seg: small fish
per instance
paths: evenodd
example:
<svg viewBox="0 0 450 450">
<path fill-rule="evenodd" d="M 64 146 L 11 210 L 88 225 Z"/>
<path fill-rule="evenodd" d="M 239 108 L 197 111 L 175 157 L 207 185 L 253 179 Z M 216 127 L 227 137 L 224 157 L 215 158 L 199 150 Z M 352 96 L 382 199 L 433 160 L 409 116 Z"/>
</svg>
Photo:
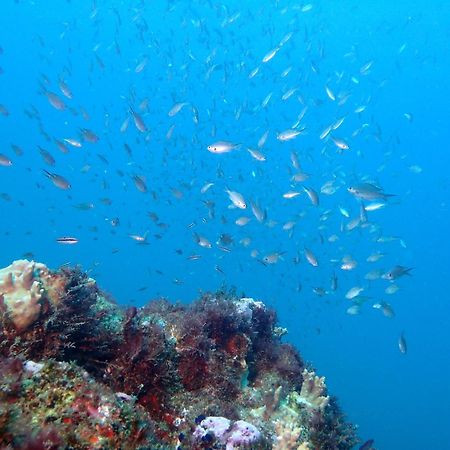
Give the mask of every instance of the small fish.
<svg viewBox="0 0 450 450">
<path fill-rule="evenodd" d="M 316 191 L 311 188 L 305 187 L 303 187 L 303 189 L 306 193 L 310 200 L 314 207 L 319 205 L 319 197 Z"/>
<path fill-rule="evenodd" d="M 355 185 L 354 185 L 347 188 L 347 191 L 356 197 L 361 199 L 373 201 L 371 200 L 385 200 L 390 197 L 395 196 L 394 194 L 390 194 L 384 193 L 381 188 L 371 183 L 360 183 Z"/>
<path fill-rule="evenodd" d="M 348 150 L 349 148 L 349 146 L 347 142 L 346 142 L 342 139 L 331 137 L 332 140 L 337 147 L 342 150 Z"/>
<path fill-rule="evenodd" d="M 140 132 L 144 133 L 148 131 L 148 129 L 144 121 L 141 116 L 130 107 L 130 111 L 132 115 L 136 127 Z"/>
<path fill-rule="evenodd" d="M 44 174 L 50 179 L 55 186 L 63 190 L 66 190 L 71 189 L 71 185 L 65 178 L 60 175 L 43 170 Z"/>
<path fill-rule="evenodd" d="M 250 222 L 251 218 L 244 216 L 240 217 L 234 223 L 239 226 L 244 226 L 248 224 Z"/>
<path fill-rule="evenodd" d="M 342 215 L 347 218 L 351 217 L 350 216 L 349 212 L 344 208 L 341 206 L 339 206 L 339 210 Z"/>
<path fill-rule="evenodd" d="M 335 273 L 333 273 L 331 278 L 330 287 L 331 291 L 336 291 L 338 287 L 338 281 L 337 277 Z"/>
<path fill-rule="evenodd" d="M 63 237 L 57 238 L 56 241 L 58 243 L 68 245 L 73 245 L 78 243 L 79 241 L 78 239 L 74 237 L 65 236 Z"/>
<path fill-rule="evenodd" d="M 72 99 L 73 97 L 72 91 L 64 80 L 60 79 L 58 83 L 59 88 L 63 95 L 69 99 Z"/>
<path fill-rule="evenodd" d="M 259 151 L 248 148 L 247 150 L 254 159 L 261 162 L 266 161 L 266 159 L 265 155 L 260 152 Z"/>
<path fill-rule="evenodd" d="M 305 247 L 304 251 L 305 255 L 306 258 L 309 264 L 314 267 L 318 267 L 319 265 L 318 258 L 317 260 L 316 256 L 312 253 L 313 252 Z"/>
<path fill-rule="evenodd" d="M 340 267 L 342 270 L 349 271 L 355 269 L 357 266 L 357 262 L 351 257 L 347 256 L 343 258 L 342 263 Z"/>
<path fill-rule="evenodd" d="M 369 211 L 375 211 L 384 208 L 387 204 L 384 202 L 372 202 L 364 206 L 365 211 L 371 212 Z"/>
<path fill-rule="evenodd" d="M 234 206 L 240 209 L 245 209 L 247 208 L 247 204 L 243 196 L 239 192 L 233 191 L 226 189 L 225 191 L 228 195 L 230 200 Z"/>
<path fill-rule="evenodd" d="M 250 203 L 253 214 L 258 221 L 259 222 L 261 223 L 265 221 L 266 219 L 266 210 L 264 210 L 256 203 L 252 201 Z"/>
<path fill-rule="evenodd" d="M 79 141 L 75 139 L 71 138 L 64 138 L 63 141 L 72 146 L 77 148 L 81 148 L 82 147 L 82 143 Z"/>
<path fill-rule="evenodd" d="M 147 243 L 147 237 L 148 231 L 143 235 L 130 234 L 129 237 L 135 241 L 142 244 Z"/>
<path fill-rule="evenodd" d="M 361 309 L 361 305 L 359 304 L 355 304 L 346 309 L 347 314 L 352 315 L 356 315 L 360 314 Z"/>
<path fill-rule="evenodd" d="M 42 158 L 48 165 L 53 166 L 54 166 L 56 162 L 54 158 L 48 151 L 43 148 L 39 146 L 39 151 Z"/>
<path fill-rule="evenodd" d="M 385 256 L 385 254 L 380 252 L 376 252 L 368 256 L 366 260 L 368 262 L 372 262 L 370 263 L 376 262 Z"/>
<path fill-rule="evenodd" d="M 168 113 L 168 117 L 172 117 L 179 113 L 184 107 L 189 105 L 189 103 L 187 102 L 181 102 L 174 104 L 174 105 L 170 110 Z"/>
<path fill-rule="evenodd" d="M 347 300 L 348 299 L 351 300 L 358 296 L 364 289 L 363 287 L 355 286 L 348 290 L 348 291 L 345 296 Z"/>
<path fill-rule="evenodd" d="M 274 252 L 263 257 L 262 262 L 266 264 L 274 264 L 278 263 L 280 260 L 284 260 L 283 259 L 282 255 L 286 252 Z"/>
<path fill-rule="evenodd" d="M 263 134 L 259 139 L 257 144 L 258 148 L 262 148 L 265 144 L 267 140 L 269 134 L 269 130 L 268 130 L 263 133 Z"/>
<path fill-rule="evenodd" d="M 399 349 L 402 354 L 406 354 L 407 352 L 407 343 L 403 332 L 402 332 L 399 338 L 398 343 Z"/>
<path fill-rule="evenodd" d="M 82 128 L 80 131 L 83 139 L 91 143 L 94 143 L 98 142 L 99 138 L 94 132 L 88 129 Z"/>
<path fill-rule="evenodd" d="M 201 188 L 200 192 L 203 194 L 207 192 L 213 185 L 214 187 L 214 183 L 207 183 Z"/>
<path fill-rule="evenodd" d="M 212 248 L 212 245 L 210 241 L 206 238 L 196 233 L 194 233 L 194 239 L 199 246 L 206 248 Z"/>
<path fill-rule="evenodd" d="M 393 281 L 401 277 L 406 275 L 411 276 L 410 271 L 414 268 L 408 268 L 400 265 L 396 265 L 391 269 L 389 271 L 382 275 L 382 278 L 386 280 Z"/>
<path fill-rule="evenodd" d="M 329 86 L 325 86 L 325 90 L 327 95 L 330 99 L 330 100 L 335 101 L 336 99 L 335 95 L 331 89 L 330 90 Z"/>
<path fill-rule="evenodd" d="M 139 62 L 135 68 L 135 73 L 141 73 L 144 69 L 146 66 L 148 62 L 148 57 L 146 56 L 142 59 L 143 60 Z"/>
<path fill-rule="evenodd" d="M 10 159 L 6 156 L 2 154 L 0 154 L 0 166 L 2 166 L 7 167 L 12 166 L 13 163 L 12 163 L 11 159 Z"/>
<path fill-rule="evenodd" d="M 61 111 L 65 110 L 66 106 L 65 104 L 58 95 L 52 92 L 46 90 L 45 94 L 50 104 L 56 109 L 60 111 Z"/>
<path fill-rule="evenodd" d="M 147 185 L 144 178 L 138 175 L 134 175 L 133 178 L 134 183 L 136 187 L 140 192 L 145 193 L 147 192 Z"/>
<path fill-rule="evenodd" d="M 400 289 L 398 285 L 394 284 L 390 284 L 390 285 L 386 287 L 385 292 L 386 294 L 391 295 L 396 293 Z"/>
<path fill-rule="evenodd" d="M 288 129 L 281 132 L 277 135 L 277 139 L 284 142 L 284 141 L 288 141 L 293 139 L 297 137 L 297 136 L 301 134 L 301 131 L 299 130 L 292 129 Z"/>
<path fill-rule="evenodd" d="M 217 141 L 207 147 L 207 150 L 212 153 L 219 154 L 227 153 L 237 149 L 240 145 L 241 144 L 236 144 L 226 141 Z"/>
<path fill-rule="evenodd" d="M 280 49 L 280 47 L 276 47 L 270 51 L 263 57 L 262 62 L 265 63 L 269 62 L 277 53 Z"/>
<path fill-rule="evenodd" d="M 374 441 L 373 439 L 370 439 L 365 442 L 359 447 L 359 450 L 371 450 L 373 445 Z"/>
<path fill-rule="evenodd" d="M 385 317 L 392 318 L 396 315 L 395 314 L 390 304 L 386 302 L 382 301 L 383 302 L 375 303 L 373 306 L 373 308 L 378 309 L 380 309 Z"/>
<path fill-rule="evenodd" d="M 296 197 L 300 195 L 301 195 L 301 193 L 297 191 L 289 191 L 283 194 L 283 198 L 287 199 L 291 199 Z"/>
<path fill-rule="evenodd" d="M 365 274 L 364 279 L 371 281 L 373 281 L 381 278 L 382 274 L 382 271 L 379 269 L 374 269 Z"/>
</svg>

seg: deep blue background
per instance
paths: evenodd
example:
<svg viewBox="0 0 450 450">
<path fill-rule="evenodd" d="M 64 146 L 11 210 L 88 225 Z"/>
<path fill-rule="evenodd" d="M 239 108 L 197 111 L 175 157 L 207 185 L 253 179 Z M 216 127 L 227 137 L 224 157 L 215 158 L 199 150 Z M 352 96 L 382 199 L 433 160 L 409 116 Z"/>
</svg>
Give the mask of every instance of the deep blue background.
<svg viewBox="0 0 450 450">
<path fill-rule="evenodd" d="M 0 8 L 0 68 L 0 102 L 10 113 L 0 117 L 1 153 L 12 159 L 12 167 L 0 167 L 1 266 L 26 254 L 55 268 L 63 263 L 80 264 L 120 302 L 140 304 L 159 295 L 191 302 L 199 292 L 229 286 L 276 307 L 282 325 L 289 327 L 289 339 L 326 379 L 331 392 L 337 395 L 350 420 L 358 424 L 362 440 L 373 437 L 378 449 L 450 448 L 449 297 L 448 293 L 450 213 L 449 99 L 450 5 L 446 1 L 311 2 L 311 11 L 301 11 L 307 2 L 99 1 L 2 1 Z M 367 228 L 341 232 L 341 223 L 349 222 L 339 214 L 338 205 L 349 210 L 352 218 L 358 215 L 359 203 L 345 191 L 349 185 L 366 177 L 398 196 L 383 210 L 368 214 L 377 231 Z M 305 195 L 286 201 L 281 194 L 301 186 L 291 187 L 292 168 L 289 154 L 295 150 L 305 171 L 312 175 L 305 185 L 318 191 L 325 182 L 333 180 L 338 190 L 333 196 L 320 195 L 321 207 L 313 208 Z M 228 209 L 226 186 L 260 203 L 275 223 L 273 227 L 253 221 L 241 228 L 233 223 L 240 216 L 252 213 Z M 363 276 L 374 267 L 386 270 L 397 263 L 414 268 L 412 276 L 399 280 L 400 291 L 393 295 L 385 295 L 386 281 L 367 282 Z M 79 138 L 79 128 L 91 128 L 101 139 L 61 154 L 52 139 Z M 348 316 L 345 292 L 352 286 L 363 285 L 369 298 L 358 316 Z M 350 150 L 340 154 L 332 142 L 318 139 L 323 129 L 342 115 L 347 118 L 334 134 L 350 143 Z M 137 110 L 145 98 L 149 109 L 141 112 L 150 133 L 139 133 L 131 118 L 127 132 L 119 132 L 131 106 Z M 305 134 L 290 142 L 277 141 L 277 133 L 291 127 L 305 106 Z M 243 144 L 241 149 L 229 154 L 213 155 L 205 147 L 219 139 Z M 43 176 L 42 168 L 67 177 L 73 186 L 69 192 L 57 189 Z M 270 137 L 262 150 L 268 161 L 258 163 L 247 152 L 267 129 Z M 273 252 L 286 252 L 277 264 L 265 267 L 249 254 L 256 248 L 262 257 Z M 194 124 L 190 106 L 171 118 L 167 113 L 176 102 L 191 102 L 199 112 L 200 124 Z M 68 108 L 63 112 L 53 109 L 43 94 L 42 86 L 63 98 Z M 328 290 L 332 271 L 339 277 L 339 291 L 320 297 L 311 291 L 315 286 Z M 390 302 L 397 316 L 389 320 L 371 306 L 380 299 Z M 294 35 L 267 65 L 260 61 L 290 31 Z M 219 250 L 215 244 L 222 232 L 233 236 L 230 254 Z M 359 261 L 356 270 L 344 273 L 338 265 L 345 254 Z M 304 245 L 314 251 L 321 263 L 317 269 L 308 265 L 303 254 Z M 350 94 L 346 104 L 339 106 L 328 98 L 324 86 L 329 86 L 337 96 Z M 212 249 L 201 249 L 192 237 L 193 231 L 211 240 Z M 73 90 L 73 100 L 65 99 L 57 86 L 61 77 Z M 132 180 L 135 175 L 145 177 L 150 192 L 139 193 Z M 54 240 L 68 234 L 81 240 L 76 246 L 62 246 Z M 37 148 L 44 147 L 57 161 L 53 168 L 44 163 Z M 378 264 L 366 263 L 365 258 L 376 250 L 387 254 Z M 408 344 L 407 356 L 399 353 L 397 341 L 403 330 Z M 292 239 L 281 226 L 292 219 L 297 222 Z M 147 233 L 148 245 L 138 245 L 129 235 Z M 215 219 L 209 219 L 204 201 L 215 202 Z M 379 235 L 401 237 L 389 243 L 374 242 Z M 199 191 L 206 182 L 216 183 L 205 195 Z M 369 74 L 360 74 L 360 67 L 372 60 Z M 284 102 L 281 96 L 292 87 L 297 92 Z M 19 145 L 25 153 L 19 158 L 9 145 Z M 95 205 L 86 212 L 75 207 L 85 202 Z M 247 236 L 252 239 L 248 249 L 238 242 Z M 146 57 L 148 62 L 141 73 L 134 70 Z M 150 210 L 160 217 L 156 224 L 148 217 Z M 265 109 L 260 104 L 270 92 L 272 96 Z M 353 113 L 359 105 L 368 105 L 362 114 Z M 88 122 L 80 115 L 80 107 L 90 114 Z M 250 80 L 249 73 L 260 65 L 260 72 Z M 194 253 L 203 256 L 199 261 L 186 259 Z M 175 125 L 171 140 L 165 137 L 171 125 Z M 118 217 L 121 225 L 112 228 L 111 219 Z M 126 142 L 132 150 L 132 158 L 123 150 Z M 334 244 L 327 241 L 334 233 L 340 237 Z M 280 75 L 287 67 L 293 67 L 285 78 Z M 416 174 L 410 166 L 420 166 L 423 171 Z M 31 120 L 24 111 L 37 111 Z M 351 134 L 362 126 L 359 136 Z M 183 193 L 179 200 L 173 190 Z"/>
</svg>

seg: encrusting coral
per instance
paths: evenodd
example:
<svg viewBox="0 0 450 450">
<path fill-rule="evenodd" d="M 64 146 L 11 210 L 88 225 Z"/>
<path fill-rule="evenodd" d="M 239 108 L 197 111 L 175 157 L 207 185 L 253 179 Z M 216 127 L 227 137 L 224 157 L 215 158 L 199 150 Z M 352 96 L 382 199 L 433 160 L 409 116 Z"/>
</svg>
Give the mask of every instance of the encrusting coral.
<svg viewBox="0 0 450 450">
<path fill-rule="evenodd" d="M 141 308 L 119 306 L 100 290 L 94 281 L 77 269 L 64 268 L 55 272 L 38 262 L 18 261 L 0 272 L 0 401 L 0 422 L 1 445 L 24 449 L 33 448 L 20 428 L 22 423 L 31 441 L 46 439 L 53 449 L 80 448 L 227 449 L 241 448 L 289 450 L 350 449 L 356 441 L 353 427 L 345 421 L 334 400 L 327 395 L 324 379 L 307 370 L 297 351 L 291 345 L 280 342 L 285 330 L 278 327 L 275 313 L 260 302 L 225 292 L 204 295 L 191 305 L 171 304 L 164 300 L 156 300 Z"/>
</svg>

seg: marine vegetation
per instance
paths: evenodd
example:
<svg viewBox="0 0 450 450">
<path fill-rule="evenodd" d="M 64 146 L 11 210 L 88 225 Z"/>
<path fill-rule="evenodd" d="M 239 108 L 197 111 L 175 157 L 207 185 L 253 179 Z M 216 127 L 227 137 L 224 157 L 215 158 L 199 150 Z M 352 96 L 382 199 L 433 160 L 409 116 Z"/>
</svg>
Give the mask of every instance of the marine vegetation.
<svg viewBox="0 0 450 450">
<path fill-rule="evenodd" d="M 278 326 L 275 312 L 253 298 L 242 298 L 230 292 L 208 293 L 189 305 L 173 304 L 163 299 L 154 300 L 142 307 L 122 307 L 100 290 L 95 282 L 79 269 L 65 267 L 53 272 L 43 264 L 20 259 L 0 272 L 0 448 L 35 449 L 226 449 L 351 449 L 357 440 L 354 427 L 346 422 L 334 398 L 329 396 L 324 379 L 303 361 L 296 349 L 281 340 L 286 331 Z"/>
</svg>

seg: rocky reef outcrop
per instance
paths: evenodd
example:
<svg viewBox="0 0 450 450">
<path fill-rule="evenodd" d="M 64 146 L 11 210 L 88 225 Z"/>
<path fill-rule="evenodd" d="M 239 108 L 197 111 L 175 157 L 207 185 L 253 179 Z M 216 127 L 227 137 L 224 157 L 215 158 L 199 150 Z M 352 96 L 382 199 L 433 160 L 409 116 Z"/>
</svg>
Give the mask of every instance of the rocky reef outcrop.
<svg viewBox="0 0 450 450">
<path fill-rule="evenodd" d="M 277 326 L 276 313 L 259 301 L 240 297 L 230 292 L 207 293 L 190 305 L 172 304 L 163 299 L 154 300 L 141 308 L 120 306 L 99 289 L 95 282 L 79 269 L 65 267 L 53 272 L 43 264 L 21 260 L 0 271 L 0 448 L 23 449 L 194 449 L 351 449 L 356 441 L 354 426 L 346 422 L 334 398 L 329 395 L 323 377 L 318 377 L 302 359 L 296 349 L 282 340 L 286 330 Z"/>
</svg>

